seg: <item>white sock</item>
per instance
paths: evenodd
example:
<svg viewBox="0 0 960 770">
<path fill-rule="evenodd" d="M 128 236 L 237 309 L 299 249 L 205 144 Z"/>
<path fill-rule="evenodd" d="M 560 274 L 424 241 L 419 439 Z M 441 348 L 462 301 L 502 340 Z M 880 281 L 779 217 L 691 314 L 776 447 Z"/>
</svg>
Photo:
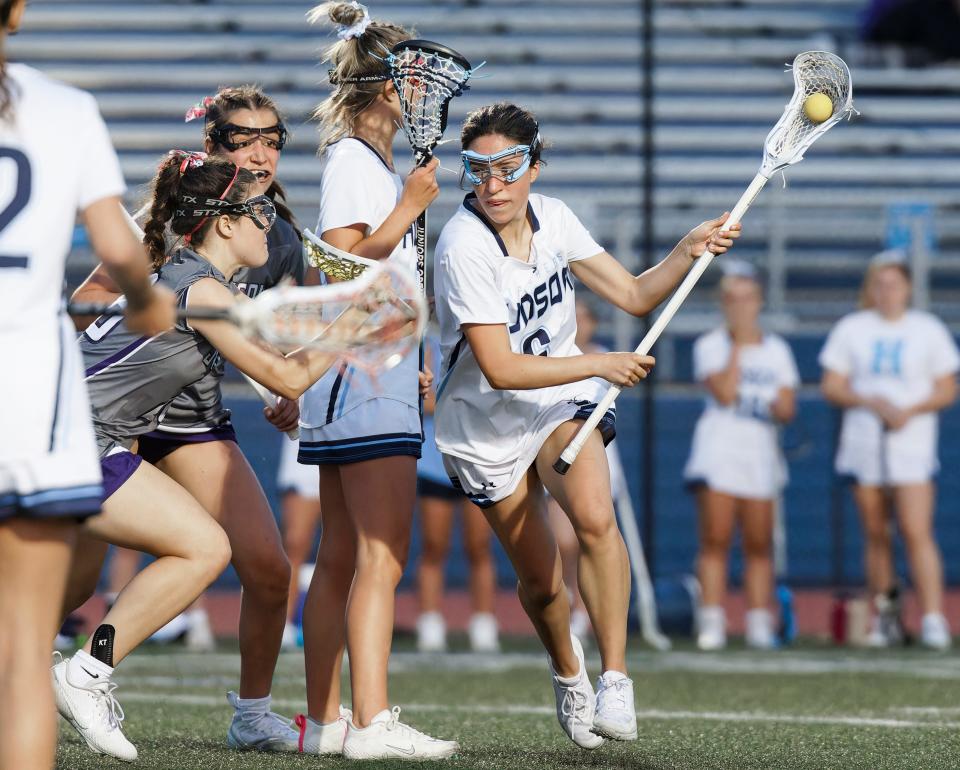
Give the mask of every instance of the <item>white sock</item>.
<svg viewBox="0 0 960 770">
<path fill-rule="evenodd" d="M 238 697 L 236 700 L 236 708 L 237 712 L 245 716 L 256 716 L 269 713 L 271 704 L 271 695 L 258 698 L 243 699 Z"/>
<path fill-rule="evenodd" d="M 613 670 L 609 670 L 602 673 L 601 678 L 606 684 L 612 684 L 617 681 L 628 679 L 627 675 L 625 673 Z"/>
<path fill-rule="evenodd" d="M 81 649 L 69 660 L 67 668 L 68 679 L 71 684 L 78 686 L 85 686 L 92 682 L 109 680 L 112 675 L 114 668 L 96 659 Z"/>
</svg>

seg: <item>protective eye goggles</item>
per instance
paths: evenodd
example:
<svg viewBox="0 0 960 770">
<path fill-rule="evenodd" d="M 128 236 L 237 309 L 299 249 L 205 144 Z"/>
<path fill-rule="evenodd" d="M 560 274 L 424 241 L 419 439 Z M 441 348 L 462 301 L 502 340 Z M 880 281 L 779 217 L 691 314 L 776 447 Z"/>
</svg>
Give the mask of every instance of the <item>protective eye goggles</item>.
<svg viewBox="0 0 960 770">
<path fill-rule="evenodd" d="M 283 123 L 279 122 L 272 126 L 261 128 L 246 127 L 230 123 L 212 129 L 209 135 L 214 144 L 222 146 L 231 151 L 235 151 L 250 145 L 258 139 L 267 147 L 278 151 L 282 150 L 287 140 L 288 133 Z"/>
<path fill-rule="evenodd" d="M 185 208 L 176 208 L 174 218 L 201 218 L 202 221 L 210 217 L 225 215 L 248 216 L 260 230 L 269 231 L 275 222 L 276 218 L 276 208 L 272 199 L 265 195 L 259 195 L 239 203 L 230 203 L 216 199 L 208 199 L 204 201 L 198 201 L 187 196 L 179 202 Z"/>
<path fill-rule="evenodd" d="M 465 177 L 475 186 L 481 185 L 491 178 L 496 178 L 508 184 L 515 182 L 527 171 L 531 162 L 531 149 L 529 145 L 522 144 L 510 147 L 491 155 L 484 155 L 468 150 L 460 152 L 463 164 Z M 513 157 L 519 165 L 507 163 L 495 168 L 493 164 Z"/>
</svg>

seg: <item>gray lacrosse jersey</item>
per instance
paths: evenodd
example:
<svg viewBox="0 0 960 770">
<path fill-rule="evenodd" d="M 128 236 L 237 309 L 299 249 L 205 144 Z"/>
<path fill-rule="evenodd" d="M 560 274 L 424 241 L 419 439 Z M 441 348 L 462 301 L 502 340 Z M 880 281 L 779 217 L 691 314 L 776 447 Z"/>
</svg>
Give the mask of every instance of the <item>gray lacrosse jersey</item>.
<svg viewBox="0 0 960 770">
<path fill-rule="evenodd" d="M 223 406 L 220 384 L 224 374 L 222 362 L 217 368 L 211 371 L 199 381 L 186 388 L 162 413 L 158 428 L 163 434 L 180 433 L 203 433 L 230 423 L 231 411 Z M 278 218 L 268 234 L 268 260 L 261 267 L 240 269 L 231 280 L 240 291 L 252 298 L 290 277 L 298 284 L 303 284 L 305 265 L 301 240 L 295 228 L 284 220 Z"/>
<path fill-rule="evenodd" d="M 129 331 L 121 316 L 103 316 L 95 321 L 80 335 L 87 385 L 92 407 L 94 428 L 101 457 L 115 446 L 130 448 L 137 437 L 155 429 L 164 409 L 183 389 L 197 382 L 210 372 L 223 371 L 219 351 L 181 320 L 172 330 L 153 337 L 144 337 Z M 176 293 L 178 306 L 185 307 L 188 288 L 202 278 L 212 277 L 235 293 L 237 289 L 211 264 L 188 249 L 180 249 L 159 271 L 158 282 L 171 288 Z"/>
</svg>

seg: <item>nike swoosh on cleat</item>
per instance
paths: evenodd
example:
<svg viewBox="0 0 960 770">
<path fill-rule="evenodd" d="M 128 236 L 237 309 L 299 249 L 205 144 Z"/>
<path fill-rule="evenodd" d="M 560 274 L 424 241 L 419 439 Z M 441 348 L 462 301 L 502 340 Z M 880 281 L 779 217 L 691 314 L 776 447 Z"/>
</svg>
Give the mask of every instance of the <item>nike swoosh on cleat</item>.
<svg viewBox="0 0 960 770">
<path fill-rule="evenodd" d="M 81 669 L 87 673 L 91 678 L 95 679 L 99 679 L 100 675 L 91 672 L 83 666 L 81 665 Z"/>
<path fill-rule="evenodd" d="M 388 748 L 395 751 L 400 754 L 407 756 L 413 756 L 416 752 L 415 747 L 411 746 L 406 748 L 393 745 L 389 744 L 383 744 Z"/>
</svg>

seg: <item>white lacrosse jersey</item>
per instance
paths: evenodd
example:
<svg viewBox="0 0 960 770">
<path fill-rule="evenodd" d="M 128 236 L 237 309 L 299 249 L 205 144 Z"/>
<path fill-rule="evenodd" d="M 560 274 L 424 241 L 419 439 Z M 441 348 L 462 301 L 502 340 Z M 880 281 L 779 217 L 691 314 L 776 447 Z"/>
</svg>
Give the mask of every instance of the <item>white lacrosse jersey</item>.
<svg viewBox="0 0 960 770">
<path fill-rule="evenodd" d="M 898 408 L 906 408 L 924 401 L 932 394 L 934 381 L 943 376 L 955 373 L 960 369 L 960 357 L 955 341 L 943 323 L 930 313 L 909 309 L 899 320 L 889 321 L 873 310 L 863 310 L 844 316 L 832 330 L 818 359 L 822 367 L 847 377 L 854 392 L 862 396 L 883 397 Z M 936 455 L 938 415 L 929 412 L 912 417 L 900 430 L 889 432 L 890 456 L 919 453 Z M 882 435 L 882 422 L 875 413 L 863 407 L 844 411 L 840 444 L 876 454 Z"/>
<path fill-rule="evenodd" d="M 771 419 L 771 406 L 782 388 L 796 389 L 801 381 L 791 349 L 783 338 L 775 334 L 764 334 L 760 343 L 740 347 L 738 362 L 740 373 L 735 402 L 724 406 L 708 393 L 704 409 L 695 428 L 690 455 L 684 474 L 687 480 L 705 480 L 711 488 L 740 497 L 764 499 L 774 496 L 786 481 L 786 467 L 779 448 L 776 426 Z M 703 335 L 695 341 L 693 351 L 694 378 L 700 383 L 727 368 L 732 352 L 732 342 L 727 328 L 721 327 Z"/>
<path fill-rule="evenodd" d="M 17 363 L 5 373 L 2 386 L 4 408 L 0 408 L 0 500 L 18 495 L 21 509 L 55 513 L 77 503 L 79 512 L 84 497 L 94 488 L 99 499 L 100 475 L 79 353 L 72 325 L 61 311 L 64 271 L 78 212 L 101 199 L 121 195 L 125 189 L 119 163 L 93 97 L 19 63 L 7 66 L 8 86 L 13 99 L 11 122 L 0 122 L 0 348 L 8 361 Z"/>
<path fill-rule="evenodd" d="M 501 238 L 482 216 L 473 194 L 469 194 L 442 231 L 435 252 L 435 284 L 436 312 L 441 334 L 442 363 L 435 417 L 436 442 L 442 453 L 485 465 L 506 463 L 514 456 L 539 414 L 552 405 L 565 401 L 596 402 L 605 387 L 594 380 L 537 389 L 510 391 L 493 389 L 483 374 L 460 328 L 464 324 L 502 324 L 507 328 L 512 352 L 559 357 L 580 355 L 575 340 L 576 329 L 574 283 L 569 263 L 599 255 L 604 251 L 563 201 L 531 193 L 528 206 L 534 231 L 529 262 L 509 255 Z"/>
<path fill-rule="evenodd" d="M 403 181 L 368 143 L 356 138 L 345 138 L 327 148 L 323 158 L 324 164 L 321 177 L 321 199 L 317 233 L 358 224 L 366 225 L 366 235 L 378 229 L 396 207 L 403 189 Z M 301 397 L 300 425 L 316 429 L 339 419 L 359 405 L 373 398 L 391 399 L 419 409 L 418 371 L 419 367 L 419 351 L 415 347 L 400 364 L 371 381 L 367 375 L 350 366 L 335 365 Z M 417 260 L 412 226 L 391 254 L 389 260 L 415 273 Z"/>
</svg>

